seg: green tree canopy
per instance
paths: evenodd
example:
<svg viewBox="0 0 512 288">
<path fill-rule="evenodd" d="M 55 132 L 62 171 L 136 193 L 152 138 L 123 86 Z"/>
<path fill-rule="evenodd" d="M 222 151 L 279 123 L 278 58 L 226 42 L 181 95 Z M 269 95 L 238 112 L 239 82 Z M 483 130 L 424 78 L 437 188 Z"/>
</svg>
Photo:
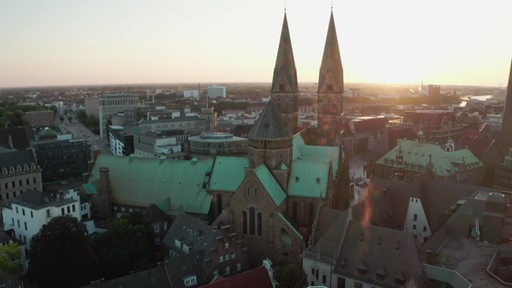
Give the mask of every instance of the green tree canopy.
<svg viewBox="0 0 512 288">
<path fill-rule="evenodd" d="M 108 279 L 117 277 L 128 274 L 134 271 L 139 271 L 154 267 L 155 264 L 156 250 L 151 229 L 144 223 L 141 213 L 135 212 L 126 215 L 114 221 L 111 228 L 107 232 L 97 235 L 93 240 L 94 251 L 97 253 L 100 265 L 101 276 Z"/>
<path fill-rule="evenodd" d="M 300 268 L 294 265 L 289 265 L 281 266 L 277 266 L 275 270 L 274 275 L 275 279 L 278 283 L 277 288 L 288 288 L 305 287 L 307 283 L 306 275 L 301 267 Z"/>
<path fill-rule="evenodd" d="M 60 216 L 54 218 L 35 235 L 32 239 L 30 247 L 29 256 L 30 260 L 27 275 L 30 280 L 35 282 L 41 287 L 78 287 L 90 283 L 95 277 L 93 260 L 85 226 L 74 217 L 64 216 Z"/>
<path fill-rule="evenodd" d="M 13 274 L 18 275 L 22 273 L 22 264 L 23 260 L 22 255 L 22 249 L 19 245 L 14 243 L 10 243 L 2 246 L 0 246 L 0 269 L 6 272 Z"/>
</svg>

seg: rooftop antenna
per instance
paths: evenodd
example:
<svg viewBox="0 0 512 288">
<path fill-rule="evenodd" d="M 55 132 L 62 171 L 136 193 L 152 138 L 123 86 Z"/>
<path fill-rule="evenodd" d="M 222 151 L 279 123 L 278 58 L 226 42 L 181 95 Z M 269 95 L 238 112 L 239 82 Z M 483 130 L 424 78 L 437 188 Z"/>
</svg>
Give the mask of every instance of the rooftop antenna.
<svg viewBox="0 0 512 288">
<path fill-rule="evenodd" d="M 333 10 L 333 4 L 334 0 L 331 0 L 331 13 Z"/>
<path fill-rule="evenodd" d="M 286 3 L 287 5 L 286 0 L 284 0 L 284 12 L 286 13 L 287 8 L 286 10 Z"/>
</svg>

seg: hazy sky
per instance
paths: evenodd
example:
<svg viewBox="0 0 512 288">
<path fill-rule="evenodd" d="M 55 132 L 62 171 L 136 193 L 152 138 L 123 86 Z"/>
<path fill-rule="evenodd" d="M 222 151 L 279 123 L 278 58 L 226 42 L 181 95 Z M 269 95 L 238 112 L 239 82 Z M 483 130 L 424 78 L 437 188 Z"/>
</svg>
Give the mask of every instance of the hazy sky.
<svg viewBox="0 0 512 288">
<path fill-rule="evenodd" d="M 284 1 L 274 0 L 86 0 L 0 0 L 0 87 L 81 84 L 202 82 L 220 83 L 229 82 L 270 82 L 274 65 L 283 17 Z M 346 0 L 334 2 L 334 11 L 346 82 L 385 82 L 439 84 L 457 84 L 506 86 L 512 55 L 512 0 Z M 328 25 L 331 0 L 286 0 L 287 14 L 298 74 L 299 82 L 316 82 Z"/>
</svg>

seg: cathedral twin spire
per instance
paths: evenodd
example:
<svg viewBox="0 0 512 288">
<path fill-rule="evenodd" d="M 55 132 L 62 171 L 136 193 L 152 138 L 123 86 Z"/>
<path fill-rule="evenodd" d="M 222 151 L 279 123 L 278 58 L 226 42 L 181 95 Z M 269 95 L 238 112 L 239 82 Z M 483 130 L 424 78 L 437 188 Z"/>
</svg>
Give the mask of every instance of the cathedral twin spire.
<svg viewBox="0 0 512 288">
<path fill-rule="evenodd" d="M 343 70 L 334 19 L 332 11 L 331 13 L 319 76 L 318 89 L 319 105 L 318 110 L 319 124 L 320 130 L 329 130 L 337 134 L 341 128 L 340 121 L 340 116 L 343 111 L 343 99 L 342 95 L 344 90 Z M 289 130 L 293 133 L 298 132 L 298 84 L 297 75 L 293 52 L 286 14 L 285 12 L 281 33 L 278 51 L 275 64 L 272 84 L 271 89 L 271 98 L 283 116 Z M 329 141 L 331 145 L 333 141 Z"/>
</svg>

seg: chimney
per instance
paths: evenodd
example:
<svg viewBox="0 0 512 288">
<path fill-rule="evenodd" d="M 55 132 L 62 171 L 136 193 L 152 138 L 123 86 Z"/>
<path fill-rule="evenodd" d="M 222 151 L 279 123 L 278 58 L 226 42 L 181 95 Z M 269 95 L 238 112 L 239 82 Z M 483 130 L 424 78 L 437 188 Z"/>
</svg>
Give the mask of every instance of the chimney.
<svg viewBox="0 0 512 288">
<path fill-rule="evenodd" d="M 101 192 L 109 192 L 109 168 L 105 167 L 100 167 L 100 188 Z"/>
</svg>

